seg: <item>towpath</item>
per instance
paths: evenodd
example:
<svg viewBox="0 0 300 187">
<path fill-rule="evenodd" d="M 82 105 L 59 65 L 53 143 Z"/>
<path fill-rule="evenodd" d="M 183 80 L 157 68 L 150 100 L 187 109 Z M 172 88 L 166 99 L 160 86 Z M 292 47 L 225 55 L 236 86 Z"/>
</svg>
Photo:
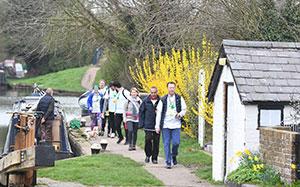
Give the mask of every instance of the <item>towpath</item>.
<svg viewBox="0 0 300 187">
<path fill-rule="evenodd" d="M 96 66 L 91 66 L 86 72 L 81 81 L 81 86 L 86 89 L 88 90 L 92 89 L 94 81 L 95 81 L 96 76 L 97 72 L 100 68 Z"/>
</svg>

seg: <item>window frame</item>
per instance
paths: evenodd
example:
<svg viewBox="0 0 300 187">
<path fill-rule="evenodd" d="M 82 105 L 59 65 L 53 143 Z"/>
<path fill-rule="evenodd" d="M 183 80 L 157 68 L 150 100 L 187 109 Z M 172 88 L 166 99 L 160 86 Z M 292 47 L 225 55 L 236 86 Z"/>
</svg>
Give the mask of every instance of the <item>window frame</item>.
<svg viewBox="0 0 300 187">
<path fill-rule="evenodd" d="M 257 129 L 259 129 L 261 127 L 268 127 L 266 126 L 261 126 L 260 122 L 261 116 L 261 110 L 280 110 L 281 114 L 280 118 L 281 122 L 280 120 L 280 126 L 283 126 L 284 124 L 284 105 L 258 105 L 258 122 L 257 120 L 258 124 Z"/>
</svg>

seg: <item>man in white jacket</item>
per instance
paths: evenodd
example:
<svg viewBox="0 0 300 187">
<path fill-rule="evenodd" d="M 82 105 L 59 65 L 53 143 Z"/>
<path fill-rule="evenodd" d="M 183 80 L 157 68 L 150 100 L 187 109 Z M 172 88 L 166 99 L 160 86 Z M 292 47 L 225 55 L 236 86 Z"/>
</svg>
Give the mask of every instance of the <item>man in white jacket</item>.
<svg viewBox="0 0 300 187">
<path fill-rule="evenodd" d="M 178 154 L 178 150 L 180 142 L 180 134 L 182 122 L 182 119 L 186 112 L 186 104 L 183 98 L 179 95 L 175 93 L 176 85 L 174 82 L 168 82 L 167 86 L 168 88 L 168 94 L 162 97 L 161 100 L 158 104 L 157 108 L 156 123 L 155 129 L 157 133 L 162 132 L 163 141 L 166 161 L 166 169 L 172 169 L 172 162 L 174 166 L 178 163 L 176 157 Z M 169 147 L 172 141 L 172 149 Z"/>
<path fill-rule="evenodd" d="M 122 124 L 123 124 L 125 131 L 125 145 L 129 144 L 128 143 L 128 131 L 124 124 L 123 115 L 125 108 L 125 104 L 128 103 L 128 99 L 130 95 L 130 92 L 122 87 L 120 83 L 116 81 L 114 84 L 113 84 L 116 89 L 117 93 L 117 97 L 115 114 L 115 118 L 116 130 L 118 134 L 118 139 L 117 144 L 121 143 L 124 138 L 122 134 Z"/>
</svg>

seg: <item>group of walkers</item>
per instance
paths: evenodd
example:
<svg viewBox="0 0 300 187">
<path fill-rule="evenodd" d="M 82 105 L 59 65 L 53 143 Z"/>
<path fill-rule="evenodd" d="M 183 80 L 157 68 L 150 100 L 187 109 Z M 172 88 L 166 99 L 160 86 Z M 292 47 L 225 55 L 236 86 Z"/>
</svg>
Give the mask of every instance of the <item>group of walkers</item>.
<svg viewBox="0 0 300 187">
<path fill-rule="evenodd" d="M 107 136 L 114 139 L 117 134 L 118 139 L 116 143 L 120 144 L 124 139 L 122 128 L 125 130 L 125 145 L 129 145 L 128 151 L 132 151 L 136 150 L 137 132 L 139 128 L 143 128 L 145 132 L 145 162 L 149 163 L 151 159 L 153 164 L 157 164 L 158 160 L 160 136 L 162 134 L 163 141 L 166 160 L 166 168 L 171 169 L 173 165 L 177 165 L 177 158 L 180 141 L 180 135 L 182 120 L 186 112 L 186 105 L 183 97 L 175 93 L 176 85 L 174 82 L 168 82 L 166 86 L 168 87 L 168 94 L 162 97 L 159 96 L 157 87 L 153 86 L 150 90 L 150 94 L 141 100 L 138 89 L 134 87 L 129 91 L 123 87 L 119 82 L 115 81 L 111 82 L 107 87 L 104 80 L 101 80 L 99 84 L 95 86 L 93 90 L 88 97 L 87 105 L 92 119 L 92 129 L 97 126 L 100 130 L 99 135 L 104 136 L 106 121 L 108 120 Z"/>
</svg>

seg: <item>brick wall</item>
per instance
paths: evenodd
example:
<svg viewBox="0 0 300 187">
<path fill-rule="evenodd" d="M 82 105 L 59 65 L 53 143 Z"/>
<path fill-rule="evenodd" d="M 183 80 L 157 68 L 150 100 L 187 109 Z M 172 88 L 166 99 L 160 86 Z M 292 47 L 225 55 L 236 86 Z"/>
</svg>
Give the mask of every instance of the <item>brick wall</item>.
<svg viewBox="0 0 300 187">
<path fill-rule="evenodd" d="M 291 164 L 293 163 L 298 165 L 300 162 L 299 155 L 300 147 L 300 134 L 296 132 L 292 132 L 282 128 L 260 128 L 260 152 L 264 161 L 269 165 L 274 167 L 280 174 L 283 181 L 290 183 L 297 180 L 296 171 L 291 168 Z"/>
</svg>

